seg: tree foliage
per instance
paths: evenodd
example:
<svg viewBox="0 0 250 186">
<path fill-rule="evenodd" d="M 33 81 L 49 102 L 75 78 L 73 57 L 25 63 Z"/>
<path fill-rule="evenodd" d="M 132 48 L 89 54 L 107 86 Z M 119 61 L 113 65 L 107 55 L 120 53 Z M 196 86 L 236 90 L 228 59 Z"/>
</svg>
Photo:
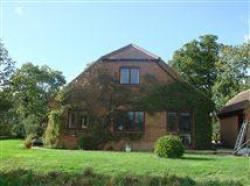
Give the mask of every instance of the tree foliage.
<svg viewBox="0 0 250 186">
<path fill-rule="evenodd" d="M 8 81 L 9 78 L 14 69 L 14 66 L 15 62 L 11 59 L 13 58 L 9 57 L 8 51 L 4 46 L 4 45 L 0 39 L 0 87 L 5 86 L 7 85 Z"/>
<path fill-rule="evenodd" d="M 213 100 L 218 108 L 225 106 L 226 102 L 238 93 L 246 89 L 250 88 L 250 80 L 249 82 L 250 76 L 250 42 L 248 42 L 238 46 L 223 46 L 221 50 L 219 59 L 217 62 L 217 66 L 218 72 L 216 80 L 212 90 L 213 94 Z"/>
<path fill-rule="evenodd" d="M 204 92 L 210 99 L 214 101 L 217 108 L 224 106 L 227 101 L 235 95 L 241 91 L 249 88 L 250 84 L 250 80 L 249 76 L 250 72 L 250 46 L 249 41 L 241 45 L 235 46 L 229 46 L 221 44 L 217 42 L 217 36 L 211 35 L 205 35 L 196 40 L 192 41 L 186 44 L 180 49 L 175 52 L 173 58 L 170 62 L 174 68 L 181 73 L 182 77 L 188 81 L 192 85 Z"/>
<path fill-rule="evenodd" d="M 170 62 L 175 69 L 177 69 L 186 80 L 190 82 L 190 84 L 204 92 L 210 99 L 212 96 L 212 88 L 216 80 L 217 74 L 216 61 L 217 63 L 220 48 L 220 44 L 217 42 L 218 36 L 210 35 L 199 36 L 199 40 L 194 40 L 186 44 L 180 49 L 175 52 L 173 58 Z"/>
<path fill-rule="evenodd" d="M 29 117 L 30 119 L 28 123 L 32 126 L 39 126 L 41 122 L 45 119 L 47 114 L 49 110 L 49 106 L 48 105 L 50 101 L 56 93 L 65 82 L 65 80 L 61 73 L 53 70 L 47 66 L 36 66 L 30 63 L 28 63 L 23 65 L 20 69 L 17 69 L 10 79 L 11 85 L 10 87 L 12 92 L 13 98 L 12 103 L 13 101 L 13 112 L 20 122 L 25 122 Z M 31 120 L 38 122 L 32 124 Z M 27 132 L 32 129 L 25 128 Z M 30 117 L 32 114 L 32 118 Z"/>
</svg>

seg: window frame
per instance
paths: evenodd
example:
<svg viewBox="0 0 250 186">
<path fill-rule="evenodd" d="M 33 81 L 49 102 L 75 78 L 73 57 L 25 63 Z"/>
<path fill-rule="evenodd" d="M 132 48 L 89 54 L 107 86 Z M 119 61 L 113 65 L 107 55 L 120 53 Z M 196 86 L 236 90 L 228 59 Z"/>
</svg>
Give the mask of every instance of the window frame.
<svg viewBox="0 0 250 186">
<path fill-rule="evenodd" d="M 68 122 L 65 128 L 71 130 L 84 130 L 88 128 L 89 120 L 88 116 L 84 114 L 82 110 L 69 110 L 68 113 Z M 75 118 L 73 119 L 76 120 L 76 125 L 72 127 L 71 128 L 72 121 L 72 116 L 73 114 Z M 83 127 L 82 120 L 83 116 L 85 118 L 87 118 L 87 122 L 85 126 L 87 127 Z"/>
<path fill-rule="evenodd" d="M 119 84 L 121 85 L 136 86 L 140 85 L 140 72 L 141 74 L 140 69 L 138 66 L 123 66 L 119 68 Z M 120 72 L 124 69 L 127 69 L 129 73 L 128 76 L 129 74 L 128 79 L 128 83 L 121 83 L 121 79 L 122 79 L 121 77 L 122 73 Z M 131 76 L 131 71 L 134 69 L 138 70 L 138 83 L 132 83 L 131 80 L 132 79 Z"/>
<path fill-rule="evenodd" d="M 167 125 L 166 127 L 167 131 L 172 133 L 173 132 L 177 132 L 178 130 L 178 112 L 174 111 L 167 111 L 166 115 Z M 174 130 L 170 130 L 169 127 L 169 118 L 168 118 L 170 113 L 175 114 L 175 118 L 176 116 L 174 126 Z"/>
<path fill-rule="evenodd" d="M 145 112 L 141 111 L 129 111 L 127 112 L 123 112 L 127 114 L 131 112 L 133 113 L 133 128 L 129 129 L 127 129 L 119 130 L 117 125 L 117 121 L 115 121 L 114 126 L 114 131 L 118 133 L 133 133 L 144 132 L 145 130 Z M 136 122 L 136 113 L 142 113 L 143 117 L 142 115 L 143 122 L 142 120 L 142 127 L 140 130 L 137 126 L 138 129 L 135 128 L 136 124 L 135 126 Z"/>
<path fill-rule="evenodd" d="M 192 133 L 192 125 L 193 121 L 192 114 L 191 112 L 179 112 L 179 117 L 178 126 L 179 132 L 183 134 L 188 133 Z M 181 121 L 182 117 L 181 119 L 182 116 L 189 116 L 190 118 L 190 123 L 189 130 L 185 130 L 181 129 L 180 125 Z"/>
<path fill-rule="evenodd" d="M 193 143 L 193 137 L 194 123 L 193 112 L 189 110 L 179 110 L 181 111 L 173 110 L 167 110 L 166 113 L 166 129 L 167 133 L 168 133 L 176 134 L 180 136 L 185 136 L 190 135 L 190 144 L 186 145 L 188 146 L 191 146 Z M 190 129 L 191 130 L 187 131 L 180 130 L 180 126 L 181 116 L 183 114 L 189 114 L 191 121 L 190 125 Z M 176 119 L 175 124 L 176 130 L 172 131 L 174 130 L 169 130 L 168 125 L 168 113 L 176 113 Z"/>
</svg>

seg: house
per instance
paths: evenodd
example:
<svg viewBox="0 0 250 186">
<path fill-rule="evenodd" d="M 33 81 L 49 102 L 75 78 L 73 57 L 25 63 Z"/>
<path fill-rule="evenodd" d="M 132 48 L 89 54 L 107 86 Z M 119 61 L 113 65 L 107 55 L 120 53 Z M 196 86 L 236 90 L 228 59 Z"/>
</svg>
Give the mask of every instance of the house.
<svg viewBox="0 0 250 186">
<path fill-rule="evenodd" d="M 151 77 L 151 85 L 164 86 L 165 89 L 172 86 L 175 88 L 171 89 L 169 94 L 157 95 L 153 96 L 153 101 L 158 103 L 147 104 L 150 106 L 161 105 L 161 107 L 156 107 L 153 113 L 143 108 L 132 108 L 125 103 L 121 103 L 116 107 L 118 111 L 126 115 L 126 119 L 121 121 L 122 117 L 112 118 L 110 130 L 114 134 L 140 134 L 140 139 L 133 140 L 123 139 L 107 144 L 103 149 L 110 148 L 117 150 L 123 150 L 127 144 L 131 145 L 133 150 L 152 150 L 155 142 L 158 138 L 167 134 L 179 134 L 186 148 L 196 148 L 203 149 L 210 148 L 211 140 L 211 129 L 207 100 L 205 96 L 184 81 L 177 72 L 169 66 L 159 57 L 133 44 L 126 46 L 101 57 L 78 76 L 69 84 L 72 88 L 68 102 L 74 106 L 66 112 L 64 120 L 65 131 L 63 137 L 64 145 L 71 147 L 76 146 L 78 136 L 88 131 L 89 121 L 88 116 L 85 115 L 87 106 L 85 102 L 80 104 L 83 94 L 87 94 L 88 90 L 85 87 L 89 85 L 97 85 L 99 80 L 103 82 L 104 78 L 99 78 L 98 82 L 93 82 L 89 83 L 90 74 L 97 74 L 94 70 L 94 66 L 100 66 L 110 75 L 111 79 L 102 85 L 99 85 L 94 88 L 106 86 L 110 82 L 114 83 L 116 88 L 130 90 L 130 95 L 122 98 L 118 97 L 120 103 L 128 98 L 139 97 L 145 94 L 147 86 L 150 84 L 146 77 Z M 111 96 L 104 96 L 105 92 L 99 93 L 93 90 L 88 93 L 87 105 L 95 108 L 92 112 L 99 110 L 98 114 L 105 112 L 105 107 L 110 107 L 103 104 L 97 104 L 94 100 L 101 97 L 106 100 Z M 186 97 L 182 96 L 187 92 L 189 93 Z M 178 87 L 173 85 L 179 82 Z M 115 95 L 111 95 L 114 100 Z M 143 104 L 148 103 L 144 100 Z M 199 101 L 200 105 L 195 103 Z"/>
<path fill-rule="evenodd" d="M 238 133 L 243 123 L 243 121 L 250 121 L 250 89 L 249 88 L 248 90 L 241 92 L 228 101 L 228 103 L 219 111 L 217 115 L 218 115 L 220 124 L 220 128 L 221 142 L 224 146 L 232 148 L 235 145 Z M 248 127 L 247 135 L 246 139 L 250 139 L 250 127 Z"/>
</svg>

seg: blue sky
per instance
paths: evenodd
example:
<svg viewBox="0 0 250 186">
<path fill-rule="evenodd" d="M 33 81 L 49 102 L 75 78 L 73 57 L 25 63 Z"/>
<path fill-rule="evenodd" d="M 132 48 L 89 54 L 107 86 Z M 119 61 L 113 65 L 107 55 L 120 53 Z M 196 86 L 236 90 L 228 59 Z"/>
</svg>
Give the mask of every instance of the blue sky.
<svg viewBox="0 0 250 186">
<path fill-rule="evenodd" d="M 76 76 L 85 68 L 87 64 L 107 53 L 130 43 L 134 43 L 156 54 L 166 60 L 170 60 L 174 51 L 180 48 L 183 44 L 204 34 L 214 34 L 219 36 L 219 42 L 234 45 L 242 43 L 250 36 L 250 18 L 249 1 L 193 1 L 134 1 L 80 1 L 63 1 L 55 0 L 51 1 L 21 0 L 17 1 L 9 0 L 0 0 L 0 24 L 1 28 L 0 35 L 12 58 L 16 61 L 18 66 L 26 62 L 32 62 L 39 65 L 46 64 L 55 69 L 62 71 L 68 81 L 72 79 Z"/>
</svg>

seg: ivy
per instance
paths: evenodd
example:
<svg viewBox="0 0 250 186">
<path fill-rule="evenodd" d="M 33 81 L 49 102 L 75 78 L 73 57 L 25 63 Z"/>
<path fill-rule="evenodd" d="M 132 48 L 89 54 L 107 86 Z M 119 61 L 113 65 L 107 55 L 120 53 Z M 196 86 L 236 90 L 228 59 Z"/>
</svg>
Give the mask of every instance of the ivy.
<svg viewBox="0 0 250 186">
<path fill-rule="evenodd" d="M 213 103 L 200 92 L 189 85 L 189 84 L 177 81 L 168 85 L 158 85 L 151 89 L 148 95 L 141 98 L 136 104 L 137 109 L 143 110 L 152 113 L 160 111 L 171 110 L 181 110 L 186 109 L 192 111 L 194 114 L 194 137 L 195 145 L 197 149 L 210 148 L 212 131 L 210 118 L 209 114 L 214 107 Z"/>
<path fill-rule="evenodd" d="M 60 143 L 60 137 L 63 131 L 62 119 L 62 115 L 64 111 L 62 108 L 60 109 L 55 109 L 50 112 L 49 115 L 48 125 L 44 134 L 44 144 L 49 148 L 59 148 L 61 144 Z"/>
</svg>

